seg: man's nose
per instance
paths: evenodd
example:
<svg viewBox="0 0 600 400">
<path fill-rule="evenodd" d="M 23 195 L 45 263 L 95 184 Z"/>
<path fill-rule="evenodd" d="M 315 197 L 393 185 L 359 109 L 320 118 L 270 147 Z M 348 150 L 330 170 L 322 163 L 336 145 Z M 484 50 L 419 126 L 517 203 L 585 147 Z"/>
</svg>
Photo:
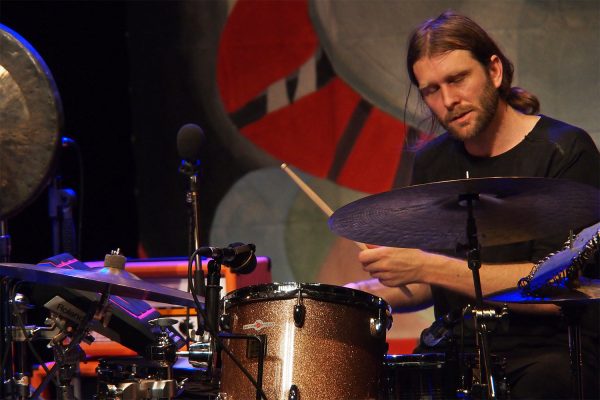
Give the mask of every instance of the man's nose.
<svg viewBox="0 0 600 400">
<path fill-rule="evenodd" d="M 445 107 L 450 110 L 455 107 L 455 105 L 459 103 L 459 98 L 457 95 L 456 91 L 447 86 L 442 86 L 440 89 L 442 97 L 442 101 Z"/>
</svg>

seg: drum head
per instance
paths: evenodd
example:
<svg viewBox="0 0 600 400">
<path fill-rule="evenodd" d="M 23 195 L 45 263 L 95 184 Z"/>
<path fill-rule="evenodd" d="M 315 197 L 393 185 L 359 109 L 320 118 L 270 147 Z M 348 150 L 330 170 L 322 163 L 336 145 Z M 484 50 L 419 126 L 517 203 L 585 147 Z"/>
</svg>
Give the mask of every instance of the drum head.
<svg viewBox="0 0 600 400">
<path fill-rule="evenodd" d="M 47 185 L 60 141 L 60 133 L 62 129 L 62 107 L 57 89 L 51 74 L 45 63 L 32 46 L 19 35 L 0 23 L 0 214 L 0 220 L 6 219 L 15 215 L 34 200 Z"/>
<path fill-rule="evenodd" d="M 248 286 L 233 291 L 227 294 L 223 299 L 225 305 L 233 305 L 241 303 L 264 300 L 273 300 L 294 298 L 299 296 L 323 301 L 369 308 L 386 310 L 388 307 L 387 303 L 382 299 L 362 291 L 344 287 L 332 285 L 316 283 L 301 283 L 290 282 L 286 283 L 273 283 Z"/>
</svg>

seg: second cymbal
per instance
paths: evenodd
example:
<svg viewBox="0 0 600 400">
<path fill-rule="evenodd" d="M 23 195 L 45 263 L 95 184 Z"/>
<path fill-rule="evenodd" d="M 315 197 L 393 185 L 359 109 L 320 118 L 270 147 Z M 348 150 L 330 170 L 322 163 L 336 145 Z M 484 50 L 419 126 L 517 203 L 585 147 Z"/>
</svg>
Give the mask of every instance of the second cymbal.
<svg viewBox="0 0 600 400">
<path fill-rule="evenodd" d="M 44 265 L 37 265 L 13 263 L 0 263 L 0 275 L 34 283 L 68 287 L 69 288 L 102 293 L 110 289 L 110 294 L 125 297 L 193 307 L 195 303 L 191 294 L 183 291 L 151 283 L 140 279 L 126 271 L 111 272 L 106 268 L 99 268 L 95 270 L 83 270 L 51 267 Z M 205 300 L 200 297 L 201 303 Z"/>
<path fill-rule="evenodd" d="M 477 194 L 478 198 L 473 204 L 473 213 L 476 221 L 479 241 L 482 246 L 489 246 L 521 242 L 556 234 L 568 233 L 569 229 L 577 229 L 600 220 L 600 191 L 594 187 L 568 180 L 531 177 L 494 177 L 455 180 L 411 186 L 366 197 L 348 204 L 335 211 L 329 221 L 330 228 L 334 233 L 355 241 L 385 246 L 418 248 L 431 250 L 454 249 L 457 245 L 466 241 L 467 206 L 458 197 L 467 194 Z"/>
</svg>

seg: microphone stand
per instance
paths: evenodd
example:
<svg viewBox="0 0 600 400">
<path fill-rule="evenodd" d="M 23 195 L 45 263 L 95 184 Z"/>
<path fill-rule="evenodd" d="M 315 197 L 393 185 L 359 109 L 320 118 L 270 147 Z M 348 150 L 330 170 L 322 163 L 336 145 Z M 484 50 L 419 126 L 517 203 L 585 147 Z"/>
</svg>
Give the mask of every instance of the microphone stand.
<svg viewBox="0 0 600 400">
<path fill-rule="evenodd" d="M 200 208 L 199 203 L 199 181 L 198 177 L 200 166 L 199 159 L 193 162 L 183 159 L 178 171 L 187 176 L 189 180 L 189 188 L 186 194 L 186 201 L 191 211 L 189 226 L 189 243 L 192 244 L 194 250 L 200 248 L 200 234 L 199 230 L 200 224 L 199 212 Z M 196 287 L 200 296 L 205 296 L 206 292 L 202 268 L 201 256 L 197 253 L 195 257 L 195 262 L 198 269 L 196 273 L 201 276 L 195 276 Z M 200 319 L 200 313 L 197 313 L 197 326 L 199 329 L 202 325 Z M 185 336 L 189 338 L 189 333 Z"/>
</svg>

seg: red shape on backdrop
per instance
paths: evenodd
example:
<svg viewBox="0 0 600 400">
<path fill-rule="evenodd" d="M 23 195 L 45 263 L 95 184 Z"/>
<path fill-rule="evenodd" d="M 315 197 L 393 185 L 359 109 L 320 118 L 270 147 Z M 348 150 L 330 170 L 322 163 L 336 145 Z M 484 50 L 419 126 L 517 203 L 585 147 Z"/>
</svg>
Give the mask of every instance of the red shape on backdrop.
<svg viewBox="0 0 600 400">
<path fill-rule="evenodd" d="M 295 71 L 315 53 L 318 45 L 318 40 L 309 18 L 307 1 L 256 0 L 237 0 L 221 36 L 217 61 L 217 80 L 227 112 L 234 112 L 264 91 L 270 84 L 288 76 Z"/>
<path fill-rule="evenodd" d="M 396 173 L 400 164 L 406 132 L 406 126 L 396 119 L 378 109 L 373 108 L 350 155 L 336 181 L 344 186 L 370 193 L 375 193 L 388 190 L 393 186 Z"/>
<path fill-rule="evenodd" d="M 401 159 L 406 129 L 404 124 L 385 113 L 373 107 L 355 143 L 350 143 L 351 149 L 340 149 L 340 139 L 347 128 L 358 104 L 361 100 L 361 96 L 340 79 L 334 76 L 327 84 L 296 100 L 286 107 L 261 115 L 258 108 L 255 121 L 240 128 L 242 134 L 271 155 L 318 177 L 327 178 L 336 154 L 348 154 L 336 180 L 339 184 L 357 190 L 372 193 L 388 190 L 393 186 L 395 175 Z M 289 79 L 308 59 L 316 54 L 319 43 L 309 18 L 307 0 L 287 1 L 239 0 L 233 8 L 221 37 L 217 68 L 217 81 L 225 108 L 229 113 L 233 113 L 259 98 L 271 84 L 284 79 Z"/>
<path fill-rule="evenodd" d="M 301 167 L 306 172 L 321 177 L 326 177 L 334 156 L 337 144 L 360 97 L 338 78 L 334 78 L 330 83 L 318 91 L 311 94 L 286 107 L 267 114 L 261 119 L 247 126 L 242 129 L 243 134 L 259 146 L 280 160 L 284 160 L 289 164 Z"/>
</svg>

